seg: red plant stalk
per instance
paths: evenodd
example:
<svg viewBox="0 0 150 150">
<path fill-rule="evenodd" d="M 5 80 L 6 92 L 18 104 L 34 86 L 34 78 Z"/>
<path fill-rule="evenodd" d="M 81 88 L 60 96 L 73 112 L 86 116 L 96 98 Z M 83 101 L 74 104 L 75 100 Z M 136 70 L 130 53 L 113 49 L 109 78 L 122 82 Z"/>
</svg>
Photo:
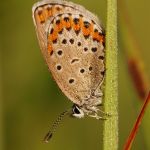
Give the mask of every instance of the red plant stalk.
<svg viewBox="0 0 150 150">
<path fill-rule="evenodd" d="M 142 50 L 142 48 L 138 41 L 137 37 L 134 31 L 131 19 L 127 9 L 126 4 L 124 0 L 119 0 L 118 3 L 119 6 L 118 6 L 120 13 L 120 19 L 121 17 L 124 25 L 125 23 L 125 28 L 127 31 L 127 35 L 129 39 L 128 40 L 130 41 L 130 45 L 127 41 L 126 49 L 128 65 L 129 72 L 134 85 L 137 92 L 141 100 L 144 101 L 147 95 L 148 89 L 149 91 L 150 86 L 149 77 L 148 79 L 147 73 L 141 64 L 143 65 L 144 63 L 140 55 L 140 53 Z"/>
<path fill-rule="evenodd" d="M 140 125 L 143 118 L 144 114 L 149 102 L 150 102 L 150 91 L 146 99 L 141 111 L 139 115 L 133 128 L 131 131 L 131 132 L 125 144 L 124 149 L 125 150 L 130 150 L 133 142 L 134 140 Z"/>
<path fill-rule="evenodd" d="M 128 66 L 129 72 L 135 87 L 138 94 L 140 98 L 144 101 L 147 95 L 148 89 L 148 83 L 150 82 L 147 82 L 147 79 L 145 75 L 143 70 L 140 67 L 138 59 L 131 57 L 133 58 L 128 59 Z"/>
</svg>

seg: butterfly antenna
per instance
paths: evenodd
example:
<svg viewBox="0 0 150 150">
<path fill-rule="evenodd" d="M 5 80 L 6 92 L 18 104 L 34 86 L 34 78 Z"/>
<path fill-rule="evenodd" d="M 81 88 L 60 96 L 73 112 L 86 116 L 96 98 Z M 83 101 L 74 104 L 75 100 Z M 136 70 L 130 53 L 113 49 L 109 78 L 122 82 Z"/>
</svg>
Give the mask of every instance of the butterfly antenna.
<svg viewBox="0 0 150 150">
<path fill-rule="evenodd" d="M 70 109 L 69 109 L 65 111 L 60 114 L 53 124 L 51 128 L 51 130 L 49 130 L 49 131 L 44 138 L 44 142 L 48 143 L 49 141 L 52 137 L 57 128 L 62 120 L 66 115 L 70 114 Z"/>
</svg>

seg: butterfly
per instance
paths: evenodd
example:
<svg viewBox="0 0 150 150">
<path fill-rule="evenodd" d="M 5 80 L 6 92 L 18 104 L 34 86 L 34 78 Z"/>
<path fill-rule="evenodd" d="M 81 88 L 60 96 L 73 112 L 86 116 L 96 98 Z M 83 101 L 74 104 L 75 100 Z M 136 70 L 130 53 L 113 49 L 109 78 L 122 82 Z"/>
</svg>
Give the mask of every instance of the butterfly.
<svg viewBox="0 0 150 150">
<path fill-rule="evenodd" d="M 74 104 L 72 108 L 72 115 L 78 118 L 82 118 L 86 115 L 97 119 L 101 119 L 102 117 L 98 115 L 98 111 L 103 112 L 97 107 L 102 104 L 103 93 L 101 89 L 104 80 L 105 68 L 105 32 L 98 18 L 92 13 L 80 5 L 70 2 L 62 0 L 45 0 L 35 3 L 32 9 L 34 23 L 40 47 L 45 60 L 50 71 L 54 79 L 61 90 Z M 62 116 L 68 113 L 68 111 L 64 111 L 57 120 L 55 124 L 61 120 Z M 49 133 L 46 137 L 50 138 L 52 134 Z"/>
</svg>

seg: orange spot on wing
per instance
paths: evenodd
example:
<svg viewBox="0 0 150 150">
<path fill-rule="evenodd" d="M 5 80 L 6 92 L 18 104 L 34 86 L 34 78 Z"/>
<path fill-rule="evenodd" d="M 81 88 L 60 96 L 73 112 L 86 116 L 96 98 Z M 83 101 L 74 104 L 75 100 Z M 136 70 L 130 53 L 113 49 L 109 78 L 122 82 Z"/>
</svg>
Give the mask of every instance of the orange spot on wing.
<svg viewBox="0 0 150 150">
<path fill-rule="evenodd" d="M 45 14 L 44 16 L 43 11 L 39 11 L 36 16 L 37 21 L 42 24 L 45 22 Z"/>
<path fill-rule="evenodd" d="M 73 28 L 75 31 L 79 31 L 80 30 L 83 23 L 82 18 L 79 18 L 79 21 L 76 25 L 73 21 L 72 19 L 72 24 Z"/>
<path fill-rule="evenodd" d="M 36 20 L 40 23 L 42 24 L 45 23 L 45 20 L 46 22 L 48 18 L 55 15 L 57 13 L 63 10 L 61 9 L 63 8 L 53 6 L 51 7 L 43 6 L 45 7 L 41 7 L 37 9 L 36 16 Z"/>
<path fill-rule="evenodd" d="M 52 45 L 50 44 L 48 44 L 48 53 L 50 54 L 51 53 L 53 49 L 52 50 Z"/>
<path fill-rule="evenodd" d="M 81 28 L 80 24 L 74 24 L 73 27 L 75 31 L 81 30 L 79 29 Z"/>
<path fill-rule="evenodd" d="M 93 39 L 98 40 L 99 34 L 98 32 L 93 32 Z"/>
<path fill-rule="evenodd" d="M 52 9 L 52 13 L 53 17 L 56 13 L 63 11 L 61 10 L 63 9 L 58 6 L 53 6 Z"/>
<path fill-rule="evenodd" d="M 48 36 L 48 39 L 51 43 L 52 39 L 52 34 L 51 34 Z"/>
<path fill-rule="evenodd" d="M 58 12 L 62 10 L 59 6 L 56 6 L 55 8 L 57 12 L 58 10 Z"/>
<path fill-rule="evenodd" d="M 92 34 L 93 28 L 93 24 L 90 24 L 88 28 L 86 28 L 83 24 L 82 27 L 82 31 L 84 36 L 88 36 L 88 35 Z"/>
<path fill-rule="evenodd" d="M 94 26 L 92 22 L 89 29 L 91 34 L 92 34 Z"/>
<path fill-rule="evenodd" d="M 48 36 L 48 40 L 51 42 L 55 41 L 55 39 L 56 41 L 58 37 L 58 33 L 57 29 L 54 29 L 54 32 Z"/>
<path fill-rule="evenodd" d="M 71 24 L 70 19 L 68 23 L 67 21 L 66 28 L 71 28 Z"/>
<path fill-rule="evenodd" d="M 90 34 L 89 30 L 84 27 L 82 27 L 82 31 L 84 36 L 88 36 Z"/>
<path fill-rule="evenodd" d="M 100 41 L 98 42 L 105 43 L 105 36 L 103 35 L 99 35 L 98 40 Z"/>
<path fill-rule="evenodd" d="M 45 10 L 46 18 L 48 18 L 52 16 L 52 7 L 47 7 Z"/>
<path fill-rule="evenodd" d="M 61 22 L 63 27 L 66 28 L 71 28 L 71 21 L 72 23 L 70 16 L 68 21 L 65 21 L 63 18 Z"/>
<path fill-rule="evenodd" d="M 61 23 L 58 25 L 56 25 L 56 31 L 59 32 L 63 30 L 63 24 Z"/>
<path fill-rule="evenodd" d="M 95 41 L 96 39 L 96 41 L 101 43 L 105 43 L 105 36 L 97 31 L 95 32 L 94 30 L 92 36 Z"/>
</svg>

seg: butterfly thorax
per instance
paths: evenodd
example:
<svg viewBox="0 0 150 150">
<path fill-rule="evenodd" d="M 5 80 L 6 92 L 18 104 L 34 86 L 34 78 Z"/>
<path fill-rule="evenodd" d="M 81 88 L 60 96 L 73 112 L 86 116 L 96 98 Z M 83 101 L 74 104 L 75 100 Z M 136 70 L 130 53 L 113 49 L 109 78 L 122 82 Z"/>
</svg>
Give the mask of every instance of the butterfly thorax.
<svg viewBox="0 0 150 150">
<path fill-rule="evenodd" d="M 95 91 L 93 92 L 92 90 L 90 96 L 83 100 L 82 99 L 82 103 L 80 105 L 74 104 L 72 110 L 73 113 L 71 114 L 75 117 L 79 118 L 83 118 L 85 115 L 94 117 L 97 116 L 98 116 L 98 112 L 99 110 L 98 106 L 102 104 L 102 92 L 96 93 Z"/>
</svg>

